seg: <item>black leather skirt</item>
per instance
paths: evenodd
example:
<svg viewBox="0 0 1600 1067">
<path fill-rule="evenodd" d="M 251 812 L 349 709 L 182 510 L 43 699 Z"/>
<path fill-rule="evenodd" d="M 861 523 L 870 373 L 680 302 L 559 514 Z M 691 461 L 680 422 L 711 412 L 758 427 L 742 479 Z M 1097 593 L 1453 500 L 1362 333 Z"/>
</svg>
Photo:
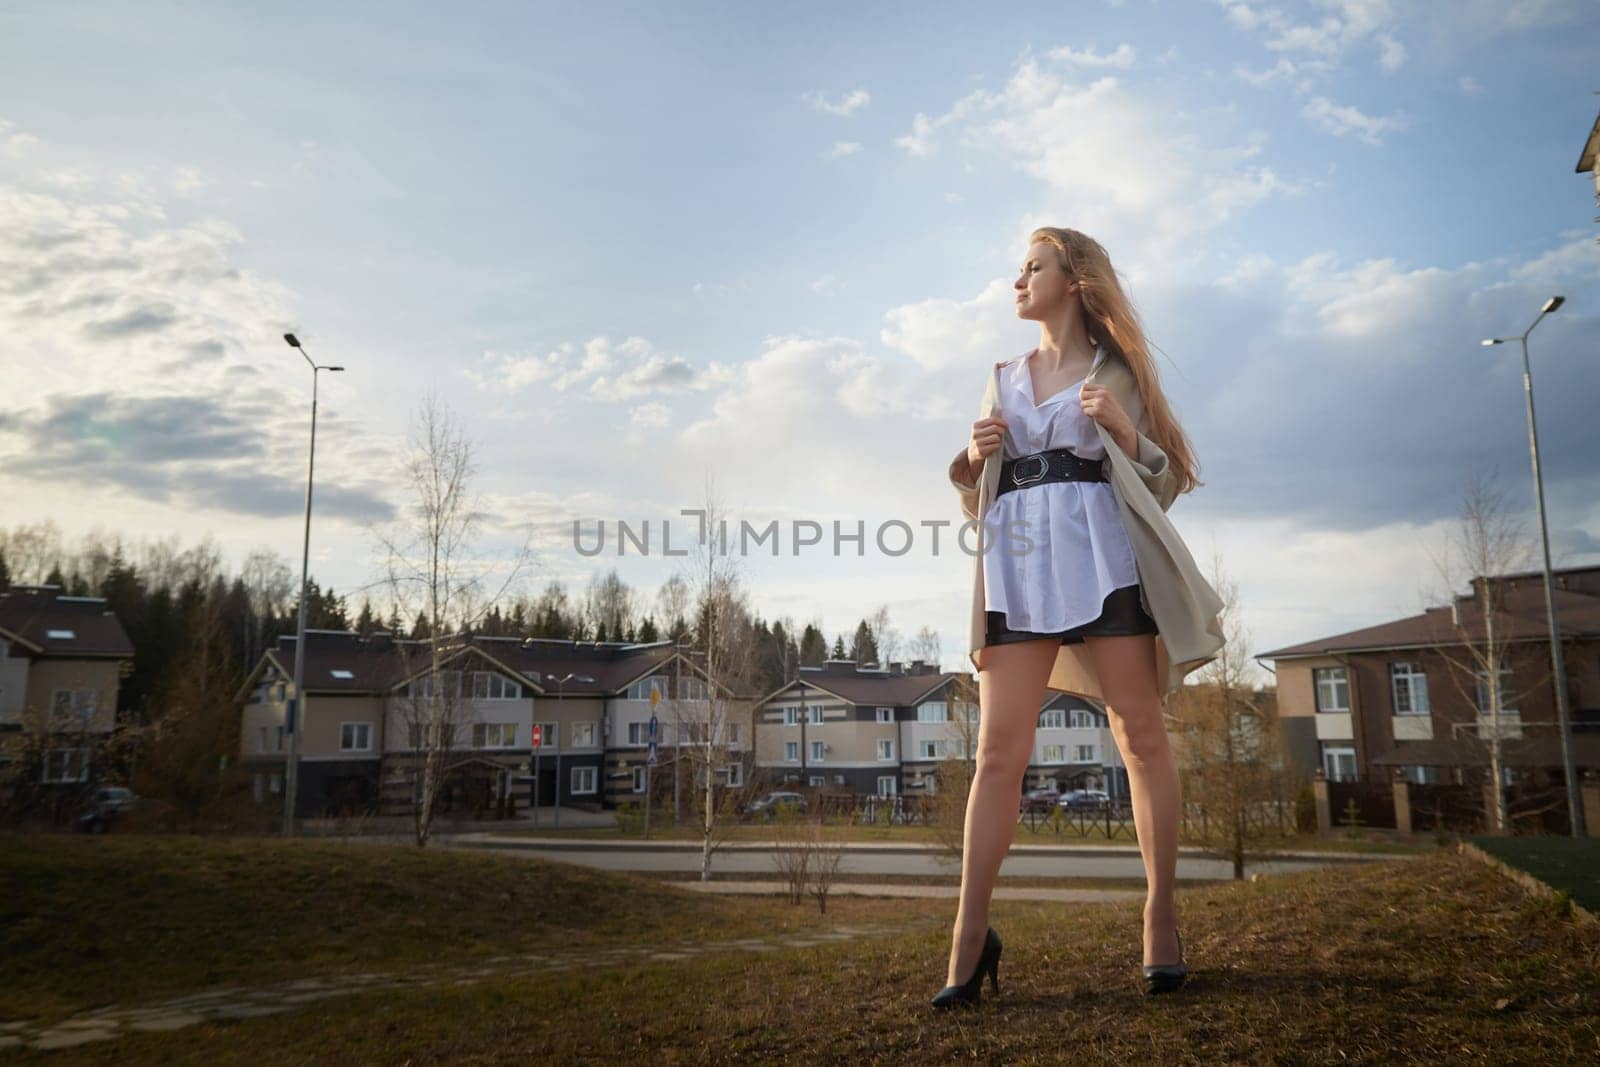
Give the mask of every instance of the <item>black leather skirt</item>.
<svg viewBox="0 0 1600 1067">
<path fill-rule="evenodd" d="M 1046 638 L 1058 638 L 1062 644 L 1082 643 L 1084 636 L 1120 636 L 1159 633 L 1155 620 L 1142 607 L 1138 584 L 1117 588 L 1104 599 L 1102 614 L 1096 619 L 1068 630 L 1046 633 L 1011 629 L 1006 626 L 1005 612 L 986 611 L 986 627 L 985 646 Z"/>
</svg>

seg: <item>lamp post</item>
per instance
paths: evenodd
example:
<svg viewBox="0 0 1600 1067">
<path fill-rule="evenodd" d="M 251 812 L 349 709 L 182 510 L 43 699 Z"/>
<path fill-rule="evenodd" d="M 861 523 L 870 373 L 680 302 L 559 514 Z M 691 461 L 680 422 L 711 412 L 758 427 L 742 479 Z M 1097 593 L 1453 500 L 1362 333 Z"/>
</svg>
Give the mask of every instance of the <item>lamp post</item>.
<svg viewBox="0 0 1600 1067">
<path fill-rule="evenodd" d="M 294 835 L 298 785 L 301 728 L 305 705 L 303 686 L 307 605 L 310 524 L 311 520 L 318 382 L 319 371 L 342 372 L 343 366 L 318 365 L 307 354 L 298 338 L 292 333 L 285 333 L 284 341 L 299 352 L 313 371 L 313 390 L 302 562 L 302 579 L 299 602 L 293 684 L 293 695 L 285 718 L 289 727 L 290 743 L 285 778 L 285 803 L 283 819 L 283 832 L 286 837 Z"/>
<path fill-rule="evenodd" d="M 560 777 L 560 721 L 564 705 L 564 684 L 574 677 L 575 672 L 569 672 L 563 676 L 551 679 L 557 684 L 558 690 L 557 753 L 556 771 L 554 827 L 559 829 L 559 814 L 560 806 L 559 799 Z M 536 763 L 535 768 L 534 825 L 537 829 L 538 780 Z"/>
<path fill-rule="evenodd" d="M 1559 626 L 1554 607 L 1549 544 L 1527 340 L 1528 336 L 1546 314 L 1554 312 L 1564 303 L 1564 296 L 1556 295 L 1547 300 L 1533 323 L 1518 337 L 1486 338 L 1481 343 L 1486 347 L 1514 340 L 1520 341 L 1522 349 L 1523 378 L 1543 559 L 1543 577 L 1551 651 L 1559 733 L 1571 833 L 1575 837 L 1585 836 L 1584 820 L 1569 739 L 1569 710 Z"/>
</svg>

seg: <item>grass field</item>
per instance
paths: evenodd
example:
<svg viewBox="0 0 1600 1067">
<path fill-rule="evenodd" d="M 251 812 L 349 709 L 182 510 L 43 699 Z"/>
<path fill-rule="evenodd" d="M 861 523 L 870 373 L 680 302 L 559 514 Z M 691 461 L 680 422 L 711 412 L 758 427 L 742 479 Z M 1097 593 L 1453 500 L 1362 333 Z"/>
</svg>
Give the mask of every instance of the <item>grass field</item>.
<svg viewBox="0 0 1600 1067">
<path fill-rule="evenodd" d="M 933 1014 L 926 1001 L 943 983 L 949 930 L 940 924 L 899 936 L 802 948 L 504 977 L 477 985 L 390 991 L 323 1001 L 295 1014 L 130 1037 L 71 1050 L 73 1063 L 524 1063 L 1009 1062 L 1577 1063 L 1600 1058 L 1600 934 L 1481 863 L 1442 849 L 1409 863 L 1374 862 L 1182 891 L 1179 902 L 1192 981 L 1177 994 L 1149 999 L 1139 993 L 1139 904 L 1068 906 L 996 901 L 990 919 L 1005 941 L 998 999 L 987 993 L 977 1013 Z M 9 972 L 0 1017 L 152 996 L 152 992 L 358 968 L 397 968 L 579 937 L 601 943 L 739 936 L 741 931 L 820 929 L 865 918 L 951 918 L 952 901 L 835 899 L 826 916 L 773 899 L 705 897 L 648 880 L 520 859 L 357 845 L 116 838 L 0 839 L 0 948 Z"/>
</svg>

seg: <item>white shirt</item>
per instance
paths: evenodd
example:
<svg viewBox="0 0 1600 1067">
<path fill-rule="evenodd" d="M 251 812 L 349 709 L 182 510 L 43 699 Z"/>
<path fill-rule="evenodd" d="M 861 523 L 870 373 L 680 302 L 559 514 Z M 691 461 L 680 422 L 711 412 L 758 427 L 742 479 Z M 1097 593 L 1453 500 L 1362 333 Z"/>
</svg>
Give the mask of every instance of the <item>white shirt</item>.
<svg viewBox="0 0 1600 1067">
<path fill-rule="evenodd" d="M 1063 631 L 1093 621 L 1102 614 L 1104 600 L 1113 590 L 1139 582 L 1133 551 L 1111 483 L 1070 481 L 1028 485 L 995 497 L 986 516 L 986 549 L 983 558 L 986 610 L 1005 612 L 1007 628 L 1043 632 Z M 1078 398 L 1084 378 L 1036 404 L 1029 369 L 1035 350 L 998 368 L 1001 414 L 1008 426 L 1001 448 L 1004 460 L 1060 447 L 1089 459 L 1105 458 L 1106 451 L 1092 419 L 1082 411 Z M 1103 344 L 1097 348 L 1091 371 L 1107 354 Z"/>
</svg>

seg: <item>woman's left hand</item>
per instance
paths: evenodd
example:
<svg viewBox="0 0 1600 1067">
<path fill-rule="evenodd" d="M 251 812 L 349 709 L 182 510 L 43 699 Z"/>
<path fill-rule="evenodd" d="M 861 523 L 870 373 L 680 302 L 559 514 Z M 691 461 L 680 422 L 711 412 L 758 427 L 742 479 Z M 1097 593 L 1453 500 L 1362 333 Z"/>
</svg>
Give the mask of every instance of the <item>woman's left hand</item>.
<svg viewBox="0 0 1600 1067">
<path fill-rule="evenodd" d="M 1120 442 L 1133 439 L 1137 434 L 1130 418 L 1117 401 L 1110 388 L 1103 385 L 1086 383 L 1081 386 L 1079 397 L 1081 406 L 1084 413 L 1106 428 L 1109 433 Z"/>
</svg>

